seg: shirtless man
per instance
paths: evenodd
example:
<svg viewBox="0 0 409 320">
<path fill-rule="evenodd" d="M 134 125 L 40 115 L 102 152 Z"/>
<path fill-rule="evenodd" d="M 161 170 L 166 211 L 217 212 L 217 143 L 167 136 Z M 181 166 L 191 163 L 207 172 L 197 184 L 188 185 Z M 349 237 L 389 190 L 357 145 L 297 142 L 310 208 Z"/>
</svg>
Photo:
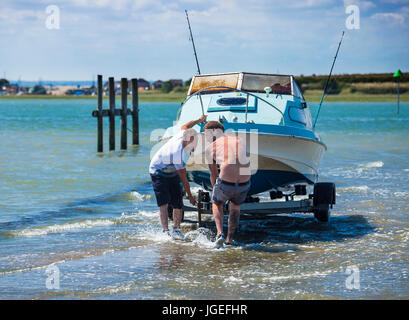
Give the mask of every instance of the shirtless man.
<svg viewBox="0 0 409 320">
<path fill-rule="evenodd" d="M 212 206 L 213 214 L 217 230 L 216 243 L 216 247 L 221 247 L 223 243 L 232 244 L 234 234 L 240 218 L 240 204 L 245 201 L 250 185 L 250 179 L 251 173 L 244 143 L 239 137 L 224 135 L 224 126 L 220 123 L 216 121 L 210 121 L 204 127 L 206 142 L 211 143 L 206 150 L 206 159 L 208 162 L 211 175 L 211 183 L 213 187 L 212 202 Z M 223 232 L 223 221 L 224 215 L 223 210 L 223 206 L 226 201 L 230 201 L 229 208 L 228 231 L 225 243 Z"/>
</svg>

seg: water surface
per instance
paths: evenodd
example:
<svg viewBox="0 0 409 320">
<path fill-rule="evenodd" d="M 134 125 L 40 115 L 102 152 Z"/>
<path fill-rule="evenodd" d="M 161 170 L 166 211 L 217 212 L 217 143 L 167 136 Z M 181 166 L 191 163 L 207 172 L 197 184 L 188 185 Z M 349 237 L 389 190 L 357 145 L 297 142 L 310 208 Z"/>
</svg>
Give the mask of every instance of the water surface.
<svg viewBox="0 0 409 320">
<path fill-rule="evenodd" d="M 401 103 L 401 114 L 397 115 L 394 103 L 328 103 L 323 108 L 316 128 L 328 147 L 320 172 L 320 181 L 334 181 L 337 186 L 337 202 L 329 225 L 318 225 L 309 214 L 285 215 L 256 220 L 242 220 L 237 238 L 240 246 L 216 250 L 212 244 L 213 222 L 206 223 L 207 229 L 194 230 L 188 222 L 182 226 L 191 241 L 186 243 L 170 241 L 161 234 L 157 209 L 147 168 L 152 144 L 150 140 L 153 129 L 170 127 L 180 103 L 142 103 L 140 107 L 141 145 L 124 151 L 96 153 L 96 119 L 90 116 L 96 101 L 88 100 L 1 100 L 0 107 L 0 299 L 64 299 L 68 298 L 125 299 L 315 299 L 408 298 L 409 191 L 406 184 L 409 179 L 409 103 Z M 359 268 L 359 289 L 349 289 L 346 284 L 348 267 Z M 48 271 L 52 265 L 59 267 L 59 289 L 47 288 Z M 104 122 L 105 150 L 108 150 L 108 123 Z"/>
</svg>

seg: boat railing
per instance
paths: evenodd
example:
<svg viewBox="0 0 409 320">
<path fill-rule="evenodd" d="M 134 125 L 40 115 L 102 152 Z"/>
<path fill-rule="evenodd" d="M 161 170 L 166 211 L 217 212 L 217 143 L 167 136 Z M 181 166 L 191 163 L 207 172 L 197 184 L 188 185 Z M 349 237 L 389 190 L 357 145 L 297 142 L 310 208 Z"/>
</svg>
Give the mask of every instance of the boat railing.
<svg viewBox="0 0 409 320">
<path fill-rule="evenodd" d="M 235 88 L 224 86 L 211 86 L 209 87 L 203 88 L 193 93 L 192 95 L 188 96 L 179 109 L 177 113 L 177 120 L 179 120 L 183 107 L 186 103 L 188 101 L 194 96 L 198 96 L 199 98 L 202 110 L 202 114 L 204 114 L 204 108 L 202 99 L 201 94 L 204 91 L 211 89 L 227 89 L 246 94 L 247 96 L 246 102 L 245 123 L 247 123 L 248 110 L 248 106 L 249 96 L 253 96 L 257 100 L 263 101 L 265 103 L 270 106 L 274 109 L 279 113 L 280 113 L 282 120 L 282 125 L 286 126 L 285 125 L 285 118 L 284 113 L 270 102 L 250 92 L 243 90 Z"/>
</svg>

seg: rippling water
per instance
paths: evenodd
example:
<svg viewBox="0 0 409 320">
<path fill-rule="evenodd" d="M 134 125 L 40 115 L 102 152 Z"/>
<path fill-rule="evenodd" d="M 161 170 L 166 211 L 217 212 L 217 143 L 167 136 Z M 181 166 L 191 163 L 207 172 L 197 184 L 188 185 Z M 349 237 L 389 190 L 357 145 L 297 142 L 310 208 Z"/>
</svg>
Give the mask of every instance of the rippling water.
<svg viewBox="0 0 409 320">
<path fill-rule="evenodd" d="M 172 125 L 179 103 L 142 103 L 140 107 L 141 131 L 141 146 L 131 148 L 127 151 L 106 152 L 102 155 L 96 154 L 96 120 L 90 116 L 96 101 L 84 100 L 0 100 L 0 298 L 27 299 L 93 298 L 102 299 L 162 299 L 166 298 L 247 299 L 409 298 L 408 263 L 409 215 L 409 103 L 402 104 L 399 117 L 393 103 L 329 103 L 324 106 L 316 129 L 329 147 L 320 170 L 320 180 L 336 182 L 337 188 L 337 202 L 329 225 L 318 225 L 309 214 L 283 215 L 256 220 L 242 219 L 237 237 L 240 246 L 218 250 L 212 247 L 213 223 L 209 220 L 203 229 L 195 230 L 189 222 L 182 225 L 191 242 L 168 241 L 160 232 L 158 213 L 147 169 L 151 147 L 150 138 L 152 130 Z M 50 274 L 55 275 L 51 266 L 57 266 L 59 273 L 59 288 L 48 287 Z M 353 283 L 346 271 L 349 267 L 355 270 Z M 105 122 L 105 144 L 108 127 Z M 351 283 L 360 286 L 350 288 Z"/>
</svg>

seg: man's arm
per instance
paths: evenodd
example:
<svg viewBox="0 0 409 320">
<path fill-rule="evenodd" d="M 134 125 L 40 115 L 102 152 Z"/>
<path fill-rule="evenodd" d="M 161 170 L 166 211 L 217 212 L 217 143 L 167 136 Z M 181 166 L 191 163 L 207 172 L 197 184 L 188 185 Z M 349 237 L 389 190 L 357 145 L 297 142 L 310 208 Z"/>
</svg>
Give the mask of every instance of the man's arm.
<svg viewBox="0 0 409 320">
<path fill-rule="evenodd" d="M 219 174 L 218 172 L 217 165 L 215 162 L 211 164 L 209 164 L 210 175 L 210 179 L 212 186 L 214 186 L 216 178 L 217 178 Z"/>
<path fill-rule="evenodd" d="M 205 152 L 206 159 L 206 163 L 210 164 L 209 165 L 210 176 L 210 180 L 213 187 L 214 186 L 216 178 L 220 175 L 219 174 L 216 161 L 215 162 L 216 146 L 215 142 L 212 142 L 207 148 Z"/>
<path fill-rule="evenodd" d="M 177 170 L 177 172 L 182 182 L 182 184 L 184 188 L 188 195 L 189 200 L 192 205 L 196 205 L 196 201 L 193 196 L 190 189 L 190 185 L 187 179 L 186 174 L 186 169 L 184 168 L 185 169 Z"/>
<path fill-rule="evenodd" d="M 199 119 L 190 121 L 182 126 L 181 129 L 182 130 L 186 130 L 192 128 L 194 125 L 205 122 L 207 117 L 206 115 L 202 115 Z"/>
</svg>

